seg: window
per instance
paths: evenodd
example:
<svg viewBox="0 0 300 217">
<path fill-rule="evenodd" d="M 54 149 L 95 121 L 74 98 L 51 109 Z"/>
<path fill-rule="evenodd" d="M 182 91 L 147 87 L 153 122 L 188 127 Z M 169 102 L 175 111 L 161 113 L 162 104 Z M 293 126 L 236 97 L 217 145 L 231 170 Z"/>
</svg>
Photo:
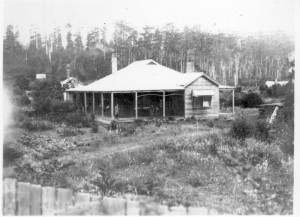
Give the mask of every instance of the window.
<svg viewBox="0 0 300 217">
<path fill-rule="evenodd" d="M 193 108 L 203 109 L 210 108 L 211 108 L 211 102 L 212 96 L 196 96 L 198 97 L 193 97 Z"/>
</svg>

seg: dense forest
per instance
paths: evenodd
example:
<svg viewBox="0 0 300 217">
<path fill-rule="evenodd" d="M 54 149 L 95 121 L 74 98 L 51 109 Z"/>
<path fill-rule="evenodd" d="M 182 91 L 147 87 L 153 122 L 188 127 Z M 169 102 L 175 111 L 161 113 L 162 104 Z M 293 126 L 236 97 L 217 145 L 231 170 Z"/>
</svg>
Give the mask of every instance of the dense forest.
<svg viewBox="0 0 300 217">
<path fill-rule="evenodd" d="M 200 27 L 186 27 L 180 32 L 171 22 L 160 29 L 149 26 L 146 26 L 139 32 L 121 20 L 115 24 L 112 40 L 107 40 L 107 30 L 103 28 L 95 28 L 85 36 L 78 32 L 73 35 L 71 23 L 67 25 L 66 45 L 63 47 L 61 30 L 58 26 L 52 34 L 47 37 L 43 38 L 39 32 L 35 31 L 31 33 L 29 46 L 23 46 L 19 41 L 19 32 L 15 30 L 13 26 L 7 26 L 3 41 L 4 49 L 4 81 L 15 85 L 26 86 L 31 80 L 35 79 L 35 73 L 46 73 L 48 77 L 54 77 L 58 80 L 63 80 L 66 76 L 65 70 L 66 64 L 71 64 L 72 75 L 77 77 L 82 81 L 91 81 L 108 75 L 111 71 L 111 54 L 115 51 L 118 55 L 118 68 L 120 69 L 137 60 L 152 59 L 166 66 L 181 72 L 185 72 L 187 61 L 194 61 L 196 71 L 203 71 L 221 83 L 229 85 L 255 85 L 268 79 L 285 79 L 288 74 L 288 67 L 287 58 L 294 49 L 294 43 L 286 34 L 279 32 L 267 35 L 253 36 L 244 37 L 226 34 L 213 34 L 202 31 Z M 87 38 L 84 46 L 82 36 Z"/>
</svg>

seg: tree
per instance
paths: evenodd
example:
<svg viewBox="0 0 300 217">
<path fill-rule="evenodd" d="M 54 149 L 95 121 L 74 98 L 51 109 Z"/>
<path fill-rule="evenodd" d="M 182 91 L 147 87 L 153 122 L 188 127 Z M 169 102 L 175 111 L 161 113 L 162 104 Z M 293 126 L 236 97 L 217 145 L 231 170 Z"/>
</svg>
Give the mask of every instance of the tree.
<svg viewBox="0 0 300 217">
<path fill-rule="evenodd" d="M 77 52 L 81 52 L 84 48 L 82 41 L 81 35 L 79 31 L 76 36 L 74 41 L 75 51 Z"/>
<path fill-rule="evenodd" d="M 72 38 L 71 28 L 71 24 L 67 24 L 67 26 L 65 26 L 69 29 L 68 30 L 66 38 L 67 42 L 66 49 L 68 52 L 73 53 L 74 49 L 74 44 Z"/>
<path fill-rule="evenodd" d="M 8 25 L 6 29 L 6 31 L 5 36 L 3 42 L 3 48 L 5 52 L 9 52 L 12 55 L 21 51 L 22 51 L 22 48 L 19 42 L 18 41 L 19 33 L 18 31 L 14 32 L 14 29 L 12 25 Z"/>
<path fill-rule="evenodd" d="M 114 49 L 114 51 L 118 53 L 120 68 L 122 68 L 126 66 L 132 62 L 135 59 L 137 46 L 138 38 L 138 32 L 128 25 L 123 21 L 120 21 L 115 24 L 115 30 L 113 34 L 113 41 L 112 45 Z"/>
<path fill-rule="evenodd" d="M 34 102 L 34 106 L 37 112 L 41 114 L 45 114 L 51 111 L 51 104 L 53 100 L 63 100 L 63 89 L 61 86 L 60 82 L 59 82 L 54 78 L 46 78 L 48 79 L 37 80 L 32 83 L 31 88 L 31 94 L 33 98 Z"/>
</svg>

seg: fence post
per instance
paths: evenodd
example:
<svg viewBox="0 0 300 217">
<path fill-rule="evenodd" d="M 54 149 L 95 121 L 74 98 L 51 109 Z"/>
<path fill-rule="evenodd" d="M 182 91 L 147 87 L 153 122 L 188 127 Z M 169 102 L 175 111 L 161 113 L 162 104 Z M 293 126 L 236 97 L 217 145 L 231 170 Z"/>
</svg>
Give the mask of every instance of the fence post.
<svg viewBox="0 0 300 217">
<path fill-rule="evenodd" d="M 10 179 L 6 178 L 4 182 L 4 203 L 3 214 L 6 215 L 16 215 L 16 191 L 17 185 L 16 187 L 17 182 L 16 179 Z"/>
<path fill-rule="evenodd" d="M 30 215 L 30 197 L 31 185 L 30 183 L 26 183 L 18 182 L 17 195 L 17 205 L 18 203 L 17 215 Z"/>
<path fill-rule="evenodd" d="M 41 185 L 31 185 L 30 196 L 31 207 L 30 208 L 30 215 L 41 215 L 42 213 L 42 209 L 41 205 L 42 199 L 42 189 Z"/>
<path fill-rule="evenodd" d="M 55 188 L 53 187 L 42 187 L 42 214 L 45 215 L 51 215 L 55 210 L 55 200 L 56 202 L 55 193 Z"/>
<path fill-rule="evenodd" d="M 90 202 L 90 194 L 88 193 L 83 193 L 79 192 L 75 194 L 75 205 L 77 205 L 79 203 L 86 203 Z"/>
<path fill-rule="evenodd" d="M 62 210 L 67 209 L 69 205 L 73 205 L 72 190 L 68 189 L 58 188 L 57 191 L 57 210 Z"/>
</svg>

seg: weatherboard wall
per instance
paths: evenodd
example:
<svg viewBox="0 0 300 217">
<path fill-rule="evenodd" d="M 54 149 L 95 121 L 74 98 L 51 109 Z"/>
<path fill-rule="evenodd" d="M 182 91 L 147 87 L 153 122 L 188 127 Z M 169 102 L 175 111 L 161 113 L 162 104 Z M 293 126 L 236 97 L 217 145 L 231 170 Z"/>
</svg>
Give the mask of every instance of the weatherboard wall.
<svg viewBox="0 0 300 217">
<path fill-rule="evenodd" d="M 219 115 L 219 88 L 217 84 L 216 84 L 204 77 L 201 77 L 189 85 L 185 88 L 185 118 L 194 116 L 196 118 L 201 118 L 218 117 Z M 211 104 L 211 108 L 203 109 L 199 109 L 193 108 L 192 100 L 192 94 L 193 90 L 200 90 L 198 91 L 205 90 L 209 90 L 213 91 L 214 94 L 212 95 Z"/>
</svg>

